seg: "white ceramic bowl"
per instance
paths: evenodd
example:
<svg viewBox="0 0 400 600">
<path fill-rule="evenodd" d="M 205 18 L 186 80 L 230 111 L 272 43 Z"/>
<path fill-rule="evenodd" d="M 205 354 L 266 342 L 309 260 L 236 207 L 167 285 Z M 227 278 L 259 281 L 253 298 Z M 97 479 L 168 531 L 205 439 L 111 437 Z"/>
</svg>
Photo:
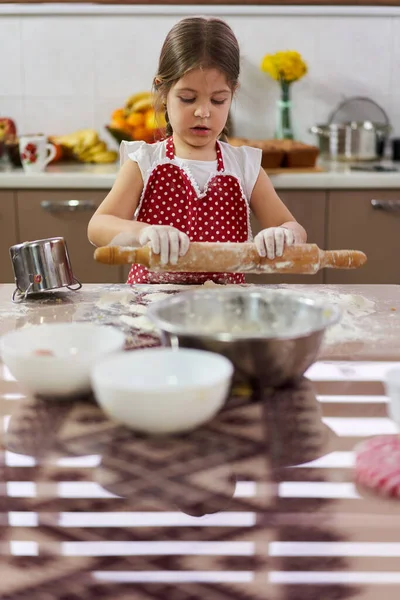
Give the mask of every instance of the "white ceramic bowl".
<svg viewBox="0 0 400 600">
<path fill-rule="evenodd" d="M 138 431 L 155 434 L 168 434 L 191 430 L 212 418 L 223 405 L 229 392 L 233 369 L 231 362 L 224 357 L 215 353 L 192 349 L 155 348 L 119 353 L 100 362 L 92 369 L 92 386 L 98 403 L 110 417 Z"/>
<path fill-rule="evenodd" d="M 120 351 L 124 348 L 125 340 L 124 333 L 113 327 L 83 322 L 69 323 L 41 324 L 13 331 L 6 334 L 0 339 L 0 348 L 3 362 L 9 369 L 14 377 L 19 381 L 32 393 L 50 396 L 67 396 L 89 392 L 91 388 L 90 379 L 91 369 L 95 362 L 112 352 Z"/>
<path fill-rule="evenodd" d="M 400 367 L 395 367 L 387 372 L 384 377 L 384 383 L 386 394 L 389 397 L 388 410 L 389 417 L 396 422 L 397 425 L 400 429 Z"/>
</svg>

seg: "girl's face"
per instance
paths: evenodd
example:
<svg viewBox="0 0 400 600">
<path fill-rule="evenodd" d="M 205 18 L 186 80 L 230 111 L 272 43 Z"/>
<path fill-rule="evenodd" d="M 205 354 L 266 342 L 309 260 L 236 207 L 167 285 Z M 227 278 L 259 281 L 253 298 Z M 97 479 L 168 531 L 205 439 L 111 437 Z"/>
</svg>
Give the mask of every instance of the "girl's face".
<svg viewBox="0 0 400 600">
<path fill-rule="evenodd" d="M 167 97 L 167 108 L 169 118 L 174 134 L 187 144 L 196 147 L 214 147 L 217 138 L 225 127 L 232 99 L 232 91 L 227 82 L 225 75 L 215 69 L 194 69 L 186 74 L 172 86 Z"/>
</svg>

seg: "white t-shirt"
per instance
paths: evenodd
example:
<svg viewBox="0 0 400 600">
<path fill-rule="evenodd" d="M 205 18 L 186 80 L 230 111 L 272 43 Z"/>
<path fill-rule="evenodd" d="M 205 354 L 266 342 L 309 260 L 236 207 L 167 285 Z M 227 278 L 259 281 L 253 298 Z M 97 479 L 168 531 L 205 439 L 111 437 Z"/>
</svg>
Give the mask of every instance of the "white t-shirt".
<svg viewBox="0 0 400 600">
<path fill-rule="evenodd" d="M 235 175 L 239 180 L 248 203 L 249 201 L 260 170 L 262 150 L 246 146 L 234 147 L 220 141 L 225 173 Z M 142 175 L 144 185 L 145 187 L 150 174 L 156 164 L 166 160 L 165 147 L 165 142 L 159 142 L 152 144 L 140 141 L 129 142 L 123 141 L 120 147 L 120 165 L 122 166 L 128 158 L 137 162 Z M 217 171 L 217 161 L 203 161 L 175 158 L 176 163 L 190 172 L 200 191 L 202 191 L 211 174 Z"/>
</svg>

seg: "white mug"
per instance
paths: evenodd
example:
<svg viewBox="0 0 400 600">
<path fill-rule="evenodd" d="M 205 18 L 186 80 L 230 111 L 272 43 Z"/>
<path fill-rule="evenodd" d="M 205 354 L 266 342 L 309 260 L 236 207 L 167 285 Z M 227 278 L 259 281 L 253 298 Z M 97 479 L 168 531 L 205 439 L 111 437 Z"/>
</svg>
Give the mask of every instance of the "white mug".
<svg viewBox="0 0 400 600">
<path fill-rule="evenodd" d="M 21 160 L 24 171 L 28 173 L 38 173 L 43 172 L 48 164 L 56 155 L 56 149 L 54 145 L 47 142 L 47 137 L 43 134 L 20 135 L 19 146 Z"/>
</svg>

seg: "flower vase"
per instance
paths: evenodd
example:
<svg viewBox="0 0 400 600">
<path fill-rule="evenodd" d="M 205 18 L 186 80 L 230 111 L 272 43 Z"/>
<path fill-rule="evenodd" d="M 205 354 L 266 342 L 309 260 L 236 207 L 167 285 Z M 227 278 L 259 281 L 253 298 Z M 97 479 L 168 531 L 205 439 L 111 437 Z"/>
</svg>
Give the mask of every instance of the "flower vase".
<svg viewBox="0 0 400 600">
<path fill-rule="evenodd" d="M 281 98 L 277 102 L 277 116 L 275 138 L 278 139 L 294 139 L 291 114 L 292 104 L 290 97 L 290 83 L 281 80 Z"/>
</svg>

